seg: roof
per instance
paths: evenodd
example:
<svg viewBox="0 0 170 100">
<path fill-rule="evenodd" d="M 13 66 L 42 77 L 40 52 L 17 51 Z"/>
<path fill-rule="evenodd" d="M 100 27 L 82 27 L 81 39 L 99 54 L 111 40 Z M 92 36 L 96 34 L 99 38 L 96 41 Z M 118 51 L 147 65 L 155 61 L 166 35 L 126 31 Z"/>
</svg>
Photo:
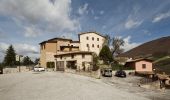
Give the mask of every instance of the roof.
<svg viewBox="0 0 170 100">
<path fill-rule="evenodd" d="M 80 43 L 80 41 L 71 41 L 71 43 Z"/>
<path fill-rule="evenodd" d="M 78 34 L 79 36 L 85 34 L 94 33 L 104 38 L 106 37 L 104 36 L 99 33 L 94 31 L 95 32 L 83 32 Z"/>
<path fill-rule="evenodd" d="M 72 39 L 61 38 L 55 37 L 57 38 L 54 38 L 44 41 L 38 44 L 42 44 L 48 42 L 54 42 L 54 40 L 63 40 L 68 41 L 72 41 Z"/>
<path fill-rule="evenodd" d="M 126 63 L 134 62 L 143 61 L 141 60 L 152 62 L 154 60 L 143 58 L 139 58 L 141 59 L 129 60 L 131 61 L 126 61 Z"/>
<path fill-rule="evenodd" d="M 77 54 L 92 54 L 94 52 L 82 51 L 79 51 L 75 52 L 69 52 L 61 54 L 54 55 L 54 57 L 66 55 Z"/>
</svg>

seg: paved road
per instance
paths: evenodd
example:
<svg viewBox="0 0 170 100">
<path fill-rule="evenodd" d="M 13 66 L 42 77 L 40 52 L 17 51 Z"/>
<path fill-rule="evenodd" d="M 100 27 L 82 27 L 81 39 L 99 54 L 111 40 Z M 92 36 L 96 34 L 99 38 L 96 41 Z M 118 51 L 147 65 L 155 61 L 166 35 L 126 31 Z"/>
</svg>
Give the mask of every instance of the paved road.
<svg viewBox="0 0 170 100">
<path fill-rule="evenodd" d="M 148 98 L 140 96 L 136 94 L 130 93 L 114 87 L 105 83 L 100 80 L 82 76 L 72 74 L 55 72 L 46 72 L 40 73 L 29 72 L 25 73 L 21 73 L 9 74 L 0 75 L 0 100 L 149 100 Z"/>
</svg>

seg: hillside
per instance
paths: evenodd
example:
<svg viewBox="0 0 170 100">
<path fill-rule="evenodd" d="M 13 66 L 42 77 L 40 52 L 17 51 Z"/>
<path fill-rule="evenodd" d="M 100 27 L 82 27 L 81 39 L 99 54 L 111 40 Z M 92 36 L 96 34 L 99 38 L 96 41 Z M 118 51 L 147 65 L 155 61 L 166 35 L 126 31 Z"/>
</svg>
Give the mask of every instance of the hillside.
<svg viewBox="0 0 170 100">
<path fill-rule="evenodd" d="M 167 56 L 163 57 L 154 61 L 153 63 L 155 68 L 157 72 L 162 72 L 160 73 L 165 72 L 166 74 L 170 74 L 170 56 Z"/>
<path fill-rule="evenodd" d="M 120 57 L 132 57 L 145 56 L 149 55 L 160 54 L 167 55 L 167 53 L 170 54 L 170 36 L 166 36 L 168 37 L 163 37 L 158 39 L 147 42 L 143 44 L 128 51 L 122 54 L 118 55 Z"/>
</svg>

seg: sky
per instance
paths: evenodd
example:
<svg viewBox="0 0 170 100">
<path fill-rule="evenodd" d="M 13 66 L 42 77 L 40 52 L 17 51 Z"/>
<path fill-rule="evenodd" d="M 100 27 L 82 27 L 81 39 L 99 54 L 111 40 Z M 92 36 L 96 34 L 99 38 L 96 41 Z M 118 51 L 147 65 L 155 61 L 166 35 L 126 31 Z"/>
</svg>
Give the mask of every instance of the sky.
<svg viewBox="0 0 170 100">
<path fill-rule="evenodd" d="M 125 45 L 123 47 L 126 51 L 131 49 L 141 44 L 151 40 L 170 35 L 170 0 L 0 0 L 0 62 L 3 61 L 4 56 L 6 50 L 11 43 L 18 54 L 28 56 L 29 56 L 33 59 L 40 57 L 39 43 L 45 40 L 56 37 L 60 37 L 71 38 L 74 40 L 78 40 L 77 34 L 82 32 L 95 31 L 104 35 L 108 34 L 112 37 L 120 37 L 125 41 Z"/>
</svg>

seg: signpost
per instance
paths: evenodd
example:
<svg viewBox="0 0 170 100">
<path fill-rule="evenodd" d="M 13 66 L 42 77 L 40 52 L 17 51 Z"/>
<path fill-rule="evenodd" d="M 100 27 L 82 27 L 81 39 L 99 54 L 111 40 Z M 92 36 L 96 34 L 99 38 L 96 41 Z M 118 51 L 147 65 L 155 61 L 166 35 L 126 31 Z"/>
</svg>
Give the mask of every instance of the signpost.
<svg viewBox="0 0 170 100">
<path fill-rule="evenodd" d="M 16 55 L 16 61 L 20 62 L 19 63 L 19 72 L 21 72 L 20 67 L 21 56 L 22 57 L 24 56 L 21 55 Z"/>
</svg>

